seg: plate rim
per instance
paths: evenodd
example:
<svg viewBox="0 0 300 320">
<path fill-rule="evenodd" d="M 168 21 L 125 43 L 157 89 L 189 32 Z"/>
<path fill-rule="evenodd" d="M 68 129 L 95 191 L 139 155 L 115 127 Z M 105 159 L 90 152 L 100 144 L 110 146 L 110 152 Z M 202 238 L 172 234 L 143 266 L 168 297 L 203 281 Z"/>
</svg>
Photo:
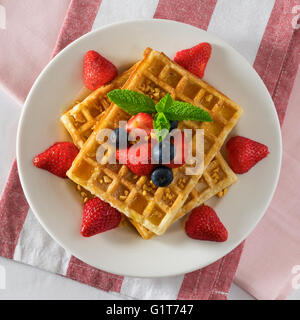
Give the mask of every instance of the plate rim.
<svg viewBox="0 0 300 320">
<path fill-rule="evenodd" d="M 258 79 L 263 86 L 273 107 L 273 110 L 276 115 L 276 128 L 279 134 L 279 156 L 278 169 L 276 173 L 275 182 L 264 207 L 260 214 L 251 228 L 245 233 L 241 239 L 234 242 L 225 250 L 220 257 L 208 259 L 206 263 L 200 266 L 194 266 L 181 272 L 171 272 L 152 275 L 146 274 L 134 275 L 136 274 L 126 272 L 124 273 L 104 267 L 97 266 L 90 262 L 86 262 L 90 265 L 101 270 L 123 276 L 132 277 L 145 278 L 154 277 L 159 278 L 169 276 L 175 276 L 194 271 L 203 268 L 224 257 L 244 241 L 255 228 L 266 212 L 272 200 L 277 187 L 281 170 L 282 160 L 282 134 L 280 125 L 275 106 L 271 96 L 262 79 L 245 57 L 220 37 L 208 31 L 192 26 L 188 24 L 171 20 L 161 19 L 135 19 L 133 20 L 129 20 L 107 24 L 89 32 L 73 41 L 58 53 L 42 70 L 32 86 L 27 96 L 22 109 L 18 125 L 16 144 L 17 166 L 22 187 L 25 196 L 30 208 L 39 222 L 49 235 L 63 248 L 79 259 L 85 262 L 85 259 L 77 252 L 75 252 L 57 238 L 42 220 L 30 198 L 23 175 L 22 157 L 20 153 L 20 144 L 22 129 L 26 116 L 27 105 L 29 104 L 32 96 L 41 79 L 45 76 L 49 67 L 56 62 L 56 60 L 68 50 L 70 50 L 80 42 L 94 34 L 98 32 L 101 32 L 112 27 L 116 27 L 128 24 L 143 23 L 160 23 L 181 25 L 204 32 L 222 44 L 228 47 L 241 57 L 256 74 Z"/>
</svg>

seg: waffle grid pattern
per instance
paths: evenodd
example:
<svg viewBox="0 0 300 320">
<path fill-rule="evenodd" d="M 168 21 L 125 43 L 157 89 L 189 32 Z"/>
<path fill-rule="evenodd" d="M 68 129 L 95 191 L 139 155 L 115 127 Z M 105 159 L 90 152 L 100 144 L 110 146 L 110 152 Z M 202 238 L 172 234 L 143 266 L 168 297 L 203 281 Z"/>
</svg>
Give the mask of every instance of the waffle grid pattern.
<svg viewBox="0 0 300 320">
<path fill-rule="evenodd" d="M 161 234 L 168 228 L 185 202 L 189 194 L 196 185 L 202 174 L 187 176 L 185 172 L 185 166 L 173 170 L 174 180 L 168 188 L 158 188 L 154 187 L 149 176 L 135 177 L 125 165 L 113 165 L 109 164 L 101 165 L 96 161 L 96 151 L 99 145 L 96 139 L 97 133 L 101 128 L 117 128 L 119 120 L 129 120 L 129 115 L 116 106 L 112 104 L 82 149 L 68 172 L 68 176 L 74 181 L 127 215 L 131 219 L 157 234 Z M 205 138 L 204 145 L 204 169 L 209 164 L 221 147 L 226 137 L 236 123 L 241 114 L 241 108 L 229 99 L 167 58 L 164 54 L 155 51 L 148 48 L 145 52 L 145 58 L 134 71 L 126 83 L 124 88 L 143 92 L 157 101 L 168 92 L 176 99 L 192 103 L 205 109 L 210 113 L 214 121 L 210 123 L 202 123 L 191 121 L 185 121 L 181 123 L 181 129 L 188 128 L 196 129 L 203 128 Z"/>
<path fill-rule="evenodd" d="M 194 208 L 199 206 L 212 197 L 218 194 L 221 196 L 227 191 L 227 188 L 237 181 L 237 177 L 228 165 L 220 153 L 217 153 L 216 157 L 211 162 L 194 188 L 190 193 L 183 206 L 174 219 L 173 223 L 180 219 Z M 140 234 L 144 239 L 149 239 L 156 235 L 135 221 L 131 221 Z"/>
<path fill-rule="evenodd" d="M 110 106 L 110 102 L 107 96 L 107 93 L 114 89 L 122 87 L 128 79 L 132 71 L 135 69 L 136 65 L 135 65 L 123 73 L 115 79 L 108 85 L 102 86 L 94 91 L 90 94 L 82 101 L 78 103 L 73 107 L 65 112 L 60 119 L 63 124 L 71 136 L 74 143 L 78 148 L 82 148 L 84 143 L 88 138 L 91 134 L 97 122 L 108 108 Z"/>
<path fill-rule="evenodd" d="M 178 213 L 174 222 L 191 210 L 209 199 L 213 196 L 221 193 L 238 179 L 229 167 L 219 152 L 203 174 L 202 178 L 198 182 L 187 198 L 183 207 Z M 130 219 L 131 222 L 135 227 L 139 233 L 144 239 L 149 239 L 156 235 L 144 227 L 140 224 Z M 77 190 L 80 194 L 84 202 L 94 197 L 89 191 L 77 185 Z M 79 129 L 72 138 L 74 143 L 81 140 L 85 141 L 84 137 L 81 136 L 81 132 Z M 153 194 L 153 185 L 144 184 L 142 189 Z M 79 103 L 77 103 L 72 109 L 67 111 L 63 116 L 66 114 L 70 115 L 78 113 L 76 110 Z M 85 99 L 85 107 L 89 109 L 89 103 L 94 103 L 94 98 Z M 106 176 L 105 179 L 103 175 L 102 179 L 102 183 L 109 183 L 110 179 Z M 168 197 L 165 195 L 165 200 L 172 201 L 172 196 L 169 192 Z M 97 122 L 98 114 L 93 120 L 94 124 Z M 121 87 L 124 83 L 122 85 L 122 80 L 117 83 Z M 102 92 L 104 100 L 106 96 L 102 90 Z M 94 97 L 94 92 L 89 96 Z M 65 126 L 67 130 L 69 126 Z M 125 79 L 122 74 L 121 77 Z M 80 148 L 80 145 L 76 145 Z"/>
</svg>

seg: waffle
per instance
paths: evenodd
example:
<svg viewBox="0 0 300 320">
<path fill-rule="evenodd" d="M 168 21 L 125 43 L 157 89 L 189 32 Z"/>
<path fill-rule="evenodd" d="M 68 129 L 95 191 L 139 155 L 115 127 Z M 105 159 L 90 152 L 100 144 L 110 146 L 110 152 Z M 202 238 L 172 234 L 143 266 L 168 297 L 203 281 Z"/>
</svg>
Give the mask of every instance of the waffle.
<svg viewBox="0 0 300 320">
<path fill-rule="evenodd" d="M 237 181 L 237 177 L 219 152 L 215 157 L 209 165 L 198 182 L 194 188 L 190 193 L 183 206 L 178 212 L 174 218 L 173 222 L 175 222 L 181 218 L 193 209 L 199 206 L 212 197 L 216 195 L 221 197 L 227 192 L 227 188 Z M 148 239 L 152 238 L 156 234 L 136 222 L 131 220 L 131 222 L 135 227 L 140 234 L 144 239 Z"/>
<path fill-rule="evenodd" d="M 86 142 L 67 173 L 68 177 L 75 182 L 118 209 L 134 221 L 156 234 L 163 234 L 174 220 L 202 175 L 185 175 L 185 166 L 173 170 L 174 180 L 167 188 L 159 188 L 154 186 L 149 176 L 136 177 L 125 165 L 115 164 L 99 164 L 96 159 L 96 152 L 100 144 L 96 140 L 99 130 L 107 128 L 114 129 L 121 120 L 127 120 L 131 117 L 116 105 L 112 103 L 106 113 L 97 124 L 95 129 Z M 214 122 L 181 121 L 181 129 L 204 129 L 204 168 L 206 168 L 220 149 L 225 139 L 236 123 L 243 110 L 235 103 L 218 91 L 170 60 L 166 55 L 148 48 L 144 51 L 144 58 L 132 73 L 123 88 L 143 92 L 157 102 L 168 92 L 175 99 L 188 102 L 201 107 L 209 112 Z M 171 192 L 172 200 L 168 199 Z"/>
<path fill-rule="evenodd" d="M 236 176 L 223 158 L 219 152 L 214 159 L 203 174 L 203 175 L 189 195 L 184 205 L 173 221 L 175 222 L 194 208 L 200 205 L 215 195 L 221 196 L 224 192 L 223 190 L 227 191 L 227 188 L 237 180 Z M 62 121 L 68 131 L 70 132 L 69 128 L 73 125 L 70 118 L 77 114 L 79 109 L 78 105 L 82 104 L 87 109 L 89 109 L 89 103 L 94 103 L 96 94 L 93 92 L 90 97 L 86 99 L 84 104 L 78 102 L 72 109 L 65 112 L 62 118 L 65 121 Z M 130 219 L 130 221 L 144 239 L 149 239 L 151 238 L 156 235 L 135 221 Z M 91 193 L 78 185 L 76 186 L 84 202 L 94 197 Z M 129 76 L 127 71 L 121 75 L 116 83 L 114 83 L 114 88 L 121 87 Z M 80 130 L 72 130 L 75 134 L 72 135 L 73 143 L 80 141 L 84 142 L 86 138 L 82 136 Z M 100 90 L 98 88 L 98 93 L 101 93 L 101 99 L 106 98 L 104 92 L 108 92 L 105 87 Z M 95 124 L 99 119 L 98 115 L 93 119 Z M 76 145 L 81 149 L 81 143 Z M 132 71 L 131 67 L 130 71 Z"/>
<path fill-rule="evenodd" d="M 60 120 L 63 124 L 71 136 L 73 141 L 76 146 L 80 149 L 82 148 L 84 143 L 91 134 L 96 123 L 101 117 L 106 109 L 108 109 L 110 102 L 107 97 L 107 93 L 114 89 L 122 87 L 128 79 L 130 75 L 137 65 L 137 62 L 136 64 L 116 78 L 110 83 L 106 85 L 102 86 L 94 91 L 90 94 L 82 101 L 78 103 L 70 109 L 65 112 L 61 117 Z"/>
</svg>

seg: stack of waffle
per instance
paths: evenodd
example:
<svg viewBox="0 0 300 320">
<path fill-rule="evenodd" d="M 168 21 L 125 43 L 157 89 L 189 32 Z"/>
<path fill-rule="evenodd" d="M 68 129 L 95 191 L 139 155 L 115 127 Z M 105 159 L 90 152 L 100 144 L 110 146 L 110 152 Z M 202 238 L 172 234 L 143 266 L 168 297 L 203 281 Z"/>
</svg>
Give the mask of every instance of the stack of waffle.
<svg viewBox="0 0 300 320">
<path fill-rule="evenodd" d="M 221 93 L 172 61 L 162 53 L 147 48 L 144 53 L 144 59 L 122 74 L 109 84 L 94 91 L 89 96 L 62 115 L 61 120 L 71 136 L 74 142 L 81 150 L 67 173 L 68 177 L 78 185 L 96 196 L 109 203 L 127 216 L 143 238 L 148 239 L 155 235 L 162 235 L 172 223 L 182 217 L 194 208 L 215 195 L 221 196 L 237 178 L 219 152 L 226 138 L 241 116 L 242 110 L 239 106 Z M 193 175 L 185 175 L 186 165 L 173 170 L 174 180 L 168 187 L 156 187 L 149 176 L 135 176 L 126 165 L 116 164 L 99 164 L 96 159 L 96 152 L 100 144 L 96 139 L 99 131 L 106 128 L 113 129 L 119 127 L 119 121 L 127 120 L 131 117 L 114 103 L 110 104 L 106 93 L 117 88 L 122 88 L 138 91 L 147 95 L 157 102 L 168 92 L 173 99 L 187 102 L 200 107 L 209 112 L 214 122 L 181 121 L 179 125 L 179 129 L 204 129 L 204 171 Z"/>
</svg>

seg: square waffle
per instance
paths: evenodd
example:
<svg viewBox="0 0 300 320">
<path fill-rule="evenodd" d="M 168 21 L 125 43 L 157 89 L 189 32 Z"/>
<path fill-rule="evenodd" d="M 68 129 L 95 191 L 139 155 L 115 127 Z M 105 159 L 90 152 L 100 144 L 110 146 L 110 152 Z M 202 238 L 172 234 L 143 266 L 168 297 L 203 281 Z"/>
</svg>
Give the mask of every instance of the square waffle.
<svg viewBox="0 0 300 320">
<path fill-rule="evenodd" d="M 173 170 L 174 180 L 167 188 L 159 188 L 153 185 L 149 176 L 136 177 L 125 165 L 115 164 L 99 164 L 96 159 L 96 152 L 100 144 L 96 138 L 99 130 L 107 128 L 115 129 L 121 120 L 127 120 L 131 117 L 116 105 L 112 103 L 106 113 L 97 124 L 93 132 L 84 145 L 67 173 L 69 178 L 103 200 L 108 202 L 135 222 L 140 224 L 155 234 L 163 234 L 174 220 L 202 175 L 185 175 L 185 166 Z M 235 103 L 221 93 L 175 63 L 162 53 L 147 48 L 144 53 L 144 58 L 132 73 L 123 88 L 139 91 L 145 93 L 157 102 L 167 93 L 170 93 L 173 99 L 189 102 L 208 111 L 213 118 L 213 122 L 205 123 L 194 121 L 181 121 L 181 129 L 204 129 L 204 168 L 206 168 L 220 149 L 225 139 L 236 123 L 242 113 L 242 109 Z M 172 201 L 168 201 L 169 189 L 173 195 Z M 144 184 L 148 190 L 146 192 Z"/>
<path fill-rule="evenodd" d="M 176 216 L 174 222 L 182 217 L 194 208 L 200 205 L 215 195 L 222 196 L 229 186 L 238 180 L 238 179 L 219 152 L 207 168 L 193 190 L 190 193 L 183 206 Z M 108 87 L 110 85 L 106 85 L 93 92 L 82 102 L 77 103 L 74 107 L 63 114 L 61 118 L 62 122 L 71 135 L 74 142 L 80 149 L 87 137 L 83 136 L 84 132 L 75 128 L 73 122 L 77 115 L 84 109 L 89 110 L 92 103 L 93 107 L 98 102 L 102 106 L 101 100 L 102 101 L 108 100 L 106 94 L 110 91 Z M 119 76 L 113 83 L 113 89 L 120 88 L 124 85 L 135 66 L 134 66 Z M 140 224 L 130 219 L 131 222 L 144 239 L 149 239 L 156 235 L 144 227 Z M 92 194 L 78 185 L 77 188 L 83 198 L 84 202 L 94 196 Z M 104 107 L 101 114 L 97 114 L 94 118 L 90 118 L 90 123 L 94 126 L 101 116 L 105 113 Z M 172 194 L 168 193 L 166 200 L 172 201 Z M 147 190 L 147 186 L 144 184 L 143 189 Z"/>
</svg>

